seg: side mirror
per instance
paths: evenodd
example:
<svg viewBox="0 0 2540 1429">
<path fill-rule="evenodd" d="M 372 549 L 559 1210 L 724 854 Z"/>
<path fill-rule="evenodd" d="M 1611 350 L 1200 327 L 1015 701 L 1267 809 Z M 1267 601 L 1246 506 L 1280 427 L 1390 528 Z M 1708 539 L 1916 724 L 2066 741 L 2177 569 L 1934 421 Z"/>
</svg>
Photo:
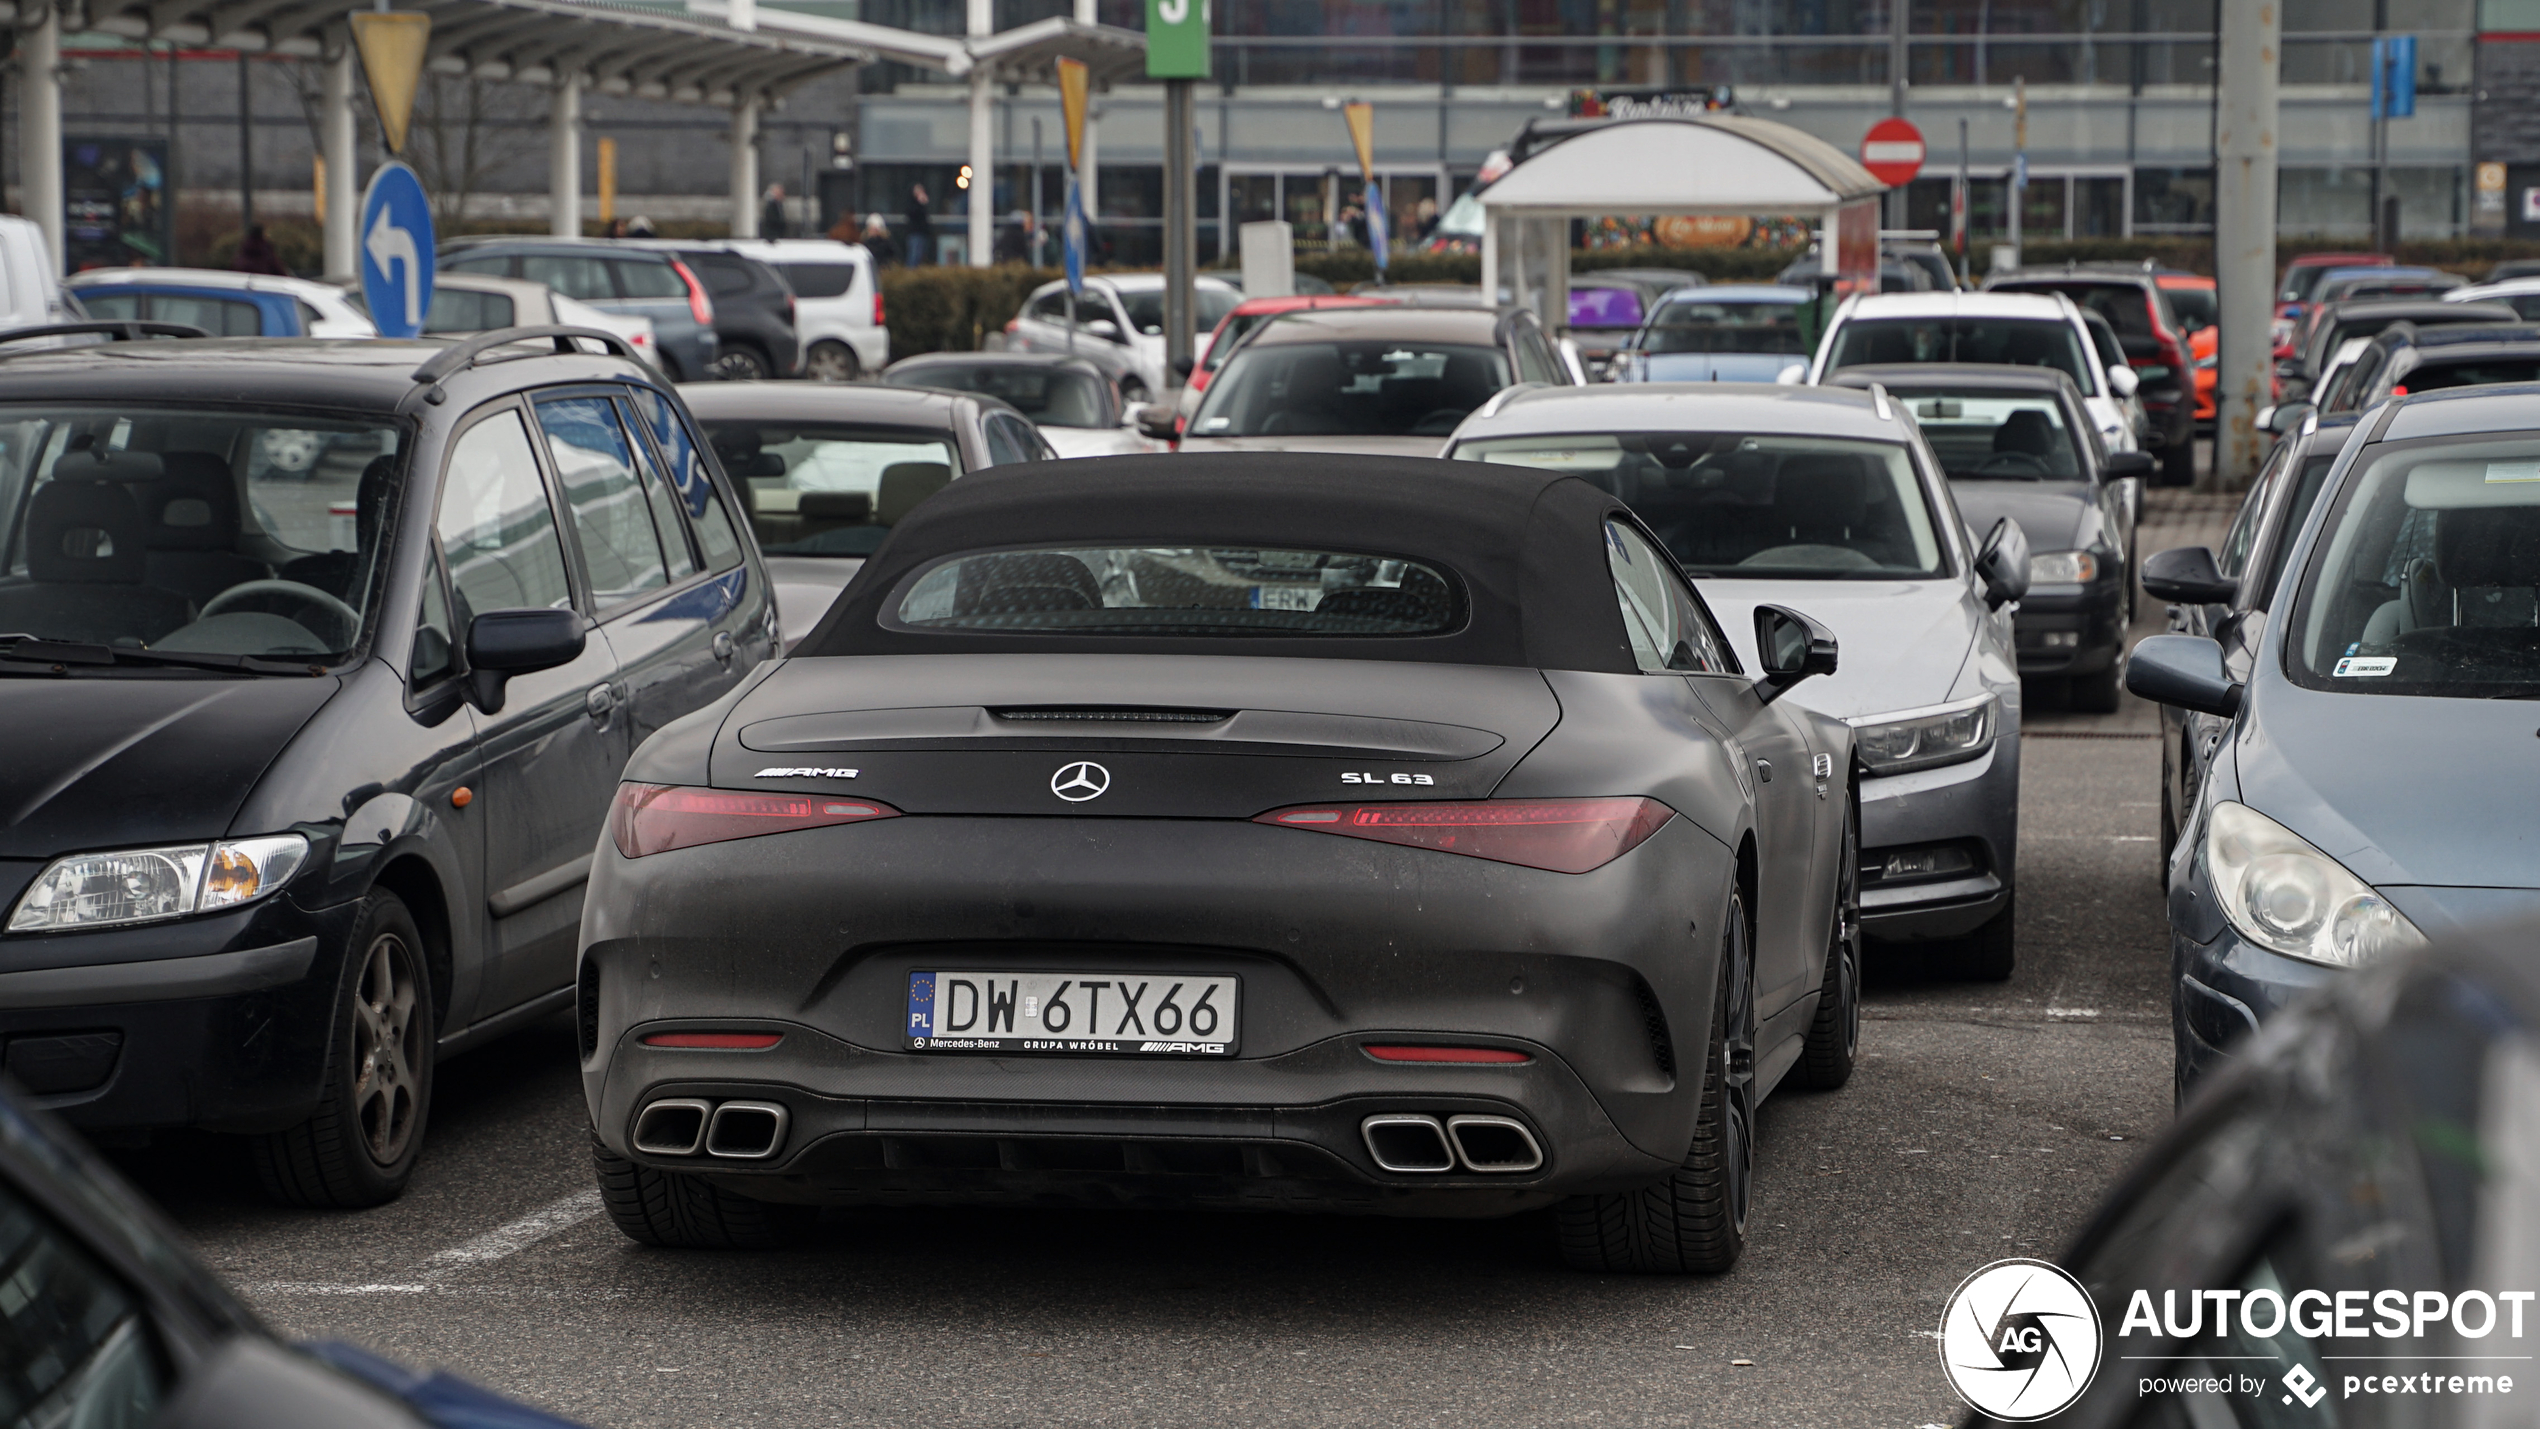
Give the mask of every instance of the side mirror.
<svg viewBox="0 0 2540 1429">
<path fill-rule="evenodd" d="M 1807 372 L 1807 363 L 1792 363 L 1783 367 L 1776 375 L 1775 382 L 1780 385 L 1801 385 L 1805 383 Z"/>
<path fill-rule="evenodd" d="M 585 649 L 585 633 L 579 612 L 538 608 L 495 610 L 476 615 L 467 633 L 471 697 L 481 711 L 491 714 L 502 710 L 509 677 L 566 664 L 578 658 Z"/>
<path fill-rule="evenodd" d="M 1767 700 L 1809 676 L 1834 674 L 1838 663 L 1838 644 L 1833 632 L 1804 615 L 1784 607 L 1759 604 L 1754 613 L 1756 640 L 1763 671 L 1761 680 Z"/>
<path fill-rule="evenodd" d="M 2107 369 L 2107 375 L 2111 389 L 2119 399 L 2132 398 L 2140 388 L 2140 380 L 2133 368 L 2124 364 L 2110 364 Z"/>
<path fill-rule="evenodd" d="M 2023 528 L 2008 517 L 1998 518 L 1980 547 L 1974 563 L 1975 570 L 1984 583 L 1984 599 L 1989 608 L 1996 609 L 2025 595 L 2029 587 L 2029 551 Z"/>
<path fill-rule="evenodd" d="M 2236 716 L 2242 702 L 2244 688 L 2230 679 L 2219 643 L 2206 637 L 2178 634 L 2149 636 L 2134 647 L 2126 665 L 2125 688 L 2143 699 L 2226 718 Z"/>
<path fill-rule="evenodd" d="M 1088 335 L 1110 341 L 1117 342 L 1124 341 L 1120 329 L 1116 323 L 1109 319 L 1096 318 L 1086 321 L 1083 325 L 1083 329 Z"/>
<path fill-rule="evenodd" d="M 1173 359 L 1170 365 L 1175 376 L 1185 381 L 1190 377 L 1195 367 L 1194 359 L 1187 354 Z"/>
<path fill-rule="evenodd" d="M 1180 434 L 1177 429 L 1178 410 L 1172 403 L 1150 403 L 1136 406 L 1132 412 L 1133 421 L 1140 435 L 1150 439 L 1171 442 L 1177 441 Z"/>
<path fill-rule="evenodd" d="M 2150 479 L 2157 471 L 2157 462 L 2150 454 L 2138 451 L 2111 453 L 2104 472 L 2108 480 Z"/>
<path fill-rule="evenodd" d="M 2168 549 L 2144 559 L 2140 578 L 2144 591 L 2156 599 L 2179 604 L 2199 605 L 2228 603 L 2237 595 L 2238 582 L 2221 574 L 2211 551 L 2203 546 Z"/>
<path fill-rule="evenodd" d="M 2298 431 L 2305 421 L 2318 410 L 2313 404 L 2300 401 L 2289 401 L 2260 412 L 2258 424 L 2262 429 L 2278 436 Z"/>
</svg>

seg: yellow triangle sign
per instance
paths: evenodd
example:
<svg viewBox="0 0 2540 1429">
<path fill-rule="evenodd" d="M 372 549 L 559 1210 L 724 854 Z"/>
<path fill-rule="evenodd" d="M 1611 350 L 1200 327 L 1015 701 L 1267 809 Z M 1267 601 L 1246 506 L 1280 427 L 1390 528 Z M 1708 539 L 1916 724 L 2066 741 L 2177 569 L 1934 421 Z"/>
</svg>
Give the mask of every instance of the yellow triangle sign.
<svg viewBox="0 0 2540 1429">
<path fill-rule="evenodd" d="M 431 18 L 422 12 L 357 12 L 348 17 L 380 121 L 385 144 L 391 153 L 403 154 L 413 107 L 426 57 Z"/>
</svg>

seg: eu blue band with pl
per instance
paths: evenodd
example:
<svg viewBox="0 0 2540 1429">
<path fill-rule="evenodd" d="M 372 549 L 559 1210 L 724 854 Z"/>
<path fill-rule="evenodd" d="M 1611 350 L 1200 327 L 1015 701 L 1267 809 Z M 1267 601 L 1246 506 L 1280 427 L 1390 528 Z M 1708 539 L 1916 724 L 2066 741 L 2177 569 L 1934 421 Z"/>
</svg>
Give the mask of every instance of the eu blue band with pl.
<svg viewBox="0 0 2540 1429">
<path fill-rule="evenodd" d="M 367 185 L 360 211 L 358 257 L 362 295 L 380 337 L 411 338 L 420 335 L 432 299 L 435 270 L 435 235 L 429 203 L 418 174 L 402 161 L 391 161 L 381 166 Z"/>
</svg>

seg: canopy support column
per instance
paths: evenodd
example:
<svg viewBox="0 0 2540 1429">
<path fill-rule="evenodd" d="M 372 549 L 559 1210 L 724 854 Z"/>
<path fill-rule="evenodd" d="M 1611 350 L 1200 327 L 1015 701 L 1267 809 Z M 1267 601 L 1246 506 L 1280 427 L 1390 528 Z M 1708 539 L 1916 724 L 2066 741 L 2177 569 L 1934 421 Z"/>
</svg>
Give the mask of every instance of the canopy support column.
<svg viewBox="0 0 2540 1429">
<path fill-rule="evenodd" d="M 551 235 L 559 237 L 580 237 L 582 233 L 582 197 L 580 113 L 582 78 L 578 73 L 562 77 L 552 90 L 549 122 Z"/>
<path fill-rule="evenodd" d="M 993 264 L 994 194 L 993 102 L 996 77 L 994 64 L 975 63 L 969 73 L 968 158 L 970 185 L 964 194 L 967 209 L 966 256 L 969 266 L 984 267 Z M 973 42 L 988 39 L 995 32 L 995 0 L 966 0 L 966 36 Z"/>
<path fill-rule="evenodd" d="M 41 23 L 18 31 L 20 59 L 17 103 L 23 195 L 22 211 L 33 217 L 42 230 L 56 277 L 66 264 L 60 99 L 60 15 L 51 0 L 33 8 Z"/>
<path fill-rule="evenodd" d="M 753 95 L 736 102 L 733 107 L 730 134 L 732 174 L 730 236 L 750 240 L 759 236 L 758 134 L 761 99 Z"/>
<path fill-rule="evenodd" d="M 357 169 L 354 52 L 348 39 L 338 39 L 338 49 L 325 60 L 320 118 L 324 180 L 323 260 L 327 276 L 349 276 L 359 273 L 357 229 L 360 215 L 356 183 Z"/>
</svg>

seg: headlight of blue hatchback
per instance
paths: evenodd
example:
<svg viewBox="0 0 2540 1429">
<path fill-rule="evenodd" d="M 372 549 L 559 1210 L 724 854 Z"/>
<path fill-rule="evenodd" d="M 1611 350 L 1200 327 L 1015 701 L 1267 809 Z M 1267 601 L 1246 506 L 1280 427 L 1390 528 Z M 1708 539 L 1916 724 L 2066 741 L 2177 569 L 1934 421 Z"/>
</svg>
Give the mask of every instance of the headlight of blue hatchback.
<svg viewBox="0 0 2540 1429">
<path fill-rule="evenodd" d="M 10 932 L 70 930 L 147 922 L 238 906 L 263 898 L 286 884 L 306 860 L 309 845 L 300 834 L 285 834 L 208 843 L 75 855 L 54 860 L 16 903 L 6 926 Z"/>
<path fill-rule="evenodd" d="M 2215 895 L 2228 921 L 2243 937 L 2274 952 L 2332 966 L 2358 966 L 2377 957 L 2424 945 L 2425 939 L 2408 919 L 2353 873 L 2287 829 L 2245 805 L 2221 801 L 2209 816 L 2203 855 Z"/>
<path fill-rule="evenodd" d="M 1954 763 L 1980 756 L 1993 743 L 1997 702 L 1993 694 L 1916 711 L 1860 717 L 1850 721 L 1855 731 L 1855 753 L 1871 774 L 1884 775 Z"/>
</svg>

